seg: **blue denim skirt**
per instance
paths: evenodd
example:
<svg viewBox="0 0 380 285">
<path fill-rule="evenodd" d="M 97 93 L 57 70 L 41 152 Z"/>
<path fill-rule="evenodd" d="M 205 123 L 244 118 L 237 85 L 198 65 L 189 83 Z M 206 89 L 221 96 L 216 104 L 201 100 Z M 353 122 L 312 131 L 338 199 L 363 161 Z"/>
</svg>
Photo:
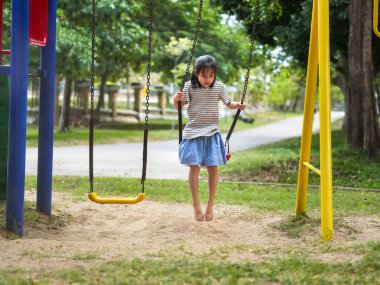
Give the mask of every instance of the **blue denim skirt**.
<svg viewBox="0 0 380 285">
<path fill-rule="evenodd" d="M 211 136 L 203 136 L 192 139 L 183 139 L 179 146 L 179 157 L 180 163 L 185 165 L 192 166 L 210 166 L 225 165 L 227 161 L 226 158 L 226 150 L 222 139 L 220 133 L 216 133 Z"/>
</svg>

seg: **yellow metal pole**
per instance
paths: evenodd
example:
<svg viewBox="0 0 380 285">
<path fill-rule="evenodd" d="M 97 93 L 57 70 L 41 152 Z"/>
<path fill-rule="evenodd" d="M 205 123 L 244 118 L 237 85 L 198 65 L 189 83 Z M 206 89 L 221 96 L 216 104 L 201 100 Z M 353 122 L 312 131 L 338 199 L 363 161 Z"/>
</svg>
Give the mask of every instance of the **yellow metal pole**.
<svg viewBox="0 0 380 285">
<path fill-rule="evenodd" d="M 318 9 L 318 25 L 319 59 L 319 91 L 320 113 L 320 143 L 321 187 L 321 222 L 322 238 L 325 240 L 329 240 L 333 239 L 333 218 L 332 195 L 332 166 L 331 143 L 331 117 L 330 94 L 330 52 L 329 19 L 329 0 L 319 0 Z"/>
<path fill-rule="evenodd" d="M 306 83 L 304 107 L 303 123 L 300 154 L 296 203 L 296 216 L 305 213 L 306 207 L 306 198 L 308 183 L 309 168 L 305 167 L 304 162 L 309 162 L 312 136 L 312 131 L 314 116 L 314 111 L 316 88 L 318 65 L 318 0 L 314 0 L 313 5 L 311 24 L 308 60 L 308 65 Z"/>
<path fill-rule="evenodd" d="M 309 163 L 308 162 L 304 162 L 303 165 L 308 168 L 308 169 L 312 171 L 318 175 L 320 176 L 320 170 L 319 170 L 315 167 Z"/>
<path fill-rule="evenodd" d="M 379 0 L 374 0 L 373 5 L 373 29 L 376 36 L 380 38 L 380 32 L 378 28 L 378 16 L 379 4 Z"/>
</svg>

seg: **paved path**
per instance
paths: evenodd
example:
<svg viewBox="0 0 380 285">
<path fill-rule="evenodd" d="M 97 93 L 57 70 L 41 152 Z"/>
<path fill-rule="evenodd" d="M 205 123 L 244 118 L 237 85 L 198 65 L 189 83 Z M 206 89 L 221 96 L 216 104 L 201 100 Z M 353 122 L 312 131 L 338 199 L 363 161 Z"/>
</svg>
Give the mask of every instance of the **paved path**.
<svg viewBox="0 0 380 285">
<path fill-rule="evenodd" d="M 123 143 L 125 144 L 94 145 L 94 176 L 102 176 L 141 177 L 142 165 L 142 143 Z M 247 149 L 293 137 L 300 137 L 302 130 L 302 116 L 298 116 L 252 129 L 238 132 L 234 132 L 230 140 L 230 144 L 231 150 L 236 151 Z M 178 163 L 177 148 L 178 144 L 178 140 L 165 140 L 167 141 L 148 142 L 148 155 L 147 178 L 172 179 L 187 179 L 188 172 L 188 168 Z M 88 146 L 73 146 L 69 147 L 54 147 L 53 171 L 53 175 L 88 176 Z M 37 148 L 27 148 L 26 159 L 26 175 L 36 175 L 37 171 Z M 336 120 L 343 117 L 343 112 L 332 112 L 331 117 L 332 121 Z M 318 131 L 319 127 L 319 115 L 316 113 L 314 125 L 314 132 Z"/>
</svg>

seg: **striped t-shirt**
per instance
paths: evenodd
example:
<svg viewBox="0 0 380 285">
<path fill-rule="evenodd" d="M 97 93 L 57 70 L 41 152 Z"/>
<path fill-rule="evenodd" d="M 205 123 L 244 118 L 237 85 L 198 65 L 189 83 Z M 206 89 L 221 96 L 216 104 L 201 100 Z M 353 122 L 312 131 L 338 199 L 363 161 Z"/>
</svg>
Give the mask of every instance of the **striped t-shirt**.
<svg viewBox="0 0 380 285">
<path fill-rule="evenodd" d="M 183 100 L 188 106 L 187 112 L 188 116 L 188 121 L 185 127 L 183 137 L 185 139 L 191 139 L 202 136 L 211 136 L 220 131 L 219 124 L 219 111 L 218 104 L 220 99 L 226 105 L 231 102 L 231 98 L 228 94 L 225 85 L 219 81 L 215 81 L 213 87 L 205 88 L 193 88 L 190 81 L 185 83 L 183 91 Z"/>
</svg>

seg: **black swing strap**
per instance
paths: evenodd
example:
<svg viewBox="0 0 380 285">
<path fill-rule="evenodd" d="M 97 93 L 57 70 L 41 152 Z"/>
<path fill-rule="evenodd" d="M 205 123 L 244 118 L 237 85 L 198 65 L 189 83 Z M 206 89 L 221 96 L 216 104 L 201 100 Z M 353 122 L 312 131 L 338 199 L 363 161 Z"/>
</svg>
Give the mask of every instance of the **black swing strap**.
<svg viewBox="0 0 380 285">
<path fill-rule="evenodd" d="M 148 18 L 149 16 L 148 22 L 149 20 L 148 29 L 148 46 L 147 69 L 147 79 L 146 86 L 147 84 L 146 92 L 145 115 L 144 137 L 143 146 L 143 162 L 141 182 L 142 186 L 142 193 L 144 193 L 144 185 L 146 177 L 147 159 L 147 154 L 148 132 L 148 124 L 149 116 L 148 118 L 149 111 L 149 107 L 150 85 L 150 79 L 151 63 L 152 41 L 152 36 L 153 14 L 153 1 L 155 0 L 150 0 L 149 5 L 149 13 Z"/>
<path fill-rule="evenodd" d="M 253 53 L 255 37 L 256 36 L 257 24 L 259 16 L 259 9 L 260 1 L 256 0 L 254 9 L 254 13 L 253 24 L 251 34 L 251 44 L 249 53 L 249 57 L 247 65 L 247 71 L 245 76 L 245 80 L 244 87 L 241 99 L 241 103 L 243 104 L 245 100 L 250 73 L 251 65 L 253 58 Z M 227 149 L 229 153 L 229 140 L 232 134 L 241 111 L 242 110 L 238 109 L 235 114 L 234 119 L 228 132 L 225 142 L 225 146 L 227 146 Z"/>
<path fill-rule="evenodd" d="M 181 84 L 181 91 L 183 91 L 184 86 L 188 79 L 189 75 L 189 71 L 190 67 L 197 43 L 199 32 L 201 22 L 203 5 L 203 0 L 200 0 L 199 2 L 198 15 L 192 46 L 185 73 L 184 78 Z M 182 121 L 182 102 L 178 100 L 178 121 L 179 127 L 178 125 L 179 131 L 179 143 L 181 143 L 182 139 L 182 128 L 183 130 Z"/>
</svg>

